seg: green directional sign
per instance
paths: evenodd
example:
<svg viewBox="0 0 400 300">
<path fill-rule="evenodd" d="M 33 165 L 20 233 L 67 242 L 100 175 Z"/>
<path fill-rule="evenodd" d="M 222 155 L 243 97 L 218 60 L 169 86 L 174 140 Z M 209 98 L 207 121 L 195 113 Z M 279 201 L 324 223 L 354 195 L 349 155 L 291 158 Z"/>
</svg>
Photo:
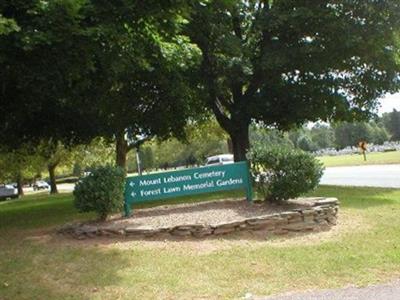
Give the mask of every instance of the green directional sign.
<svg viewBox="0 0 400 300">
<path fill-rule="evenodd" d="M 248 166 L 247 162 L 239 162 L 230 164 L 214 166 L 209 166 L 168 172 L 148 174 L 148 175 L 127 177 L 125 192 L 125 212 L 126 216 L 130 215 L 131 204 L 182 196 L 237 189 L 246 189 L 247 201 L 252 201 L 252 190 Z"/>
</svg>

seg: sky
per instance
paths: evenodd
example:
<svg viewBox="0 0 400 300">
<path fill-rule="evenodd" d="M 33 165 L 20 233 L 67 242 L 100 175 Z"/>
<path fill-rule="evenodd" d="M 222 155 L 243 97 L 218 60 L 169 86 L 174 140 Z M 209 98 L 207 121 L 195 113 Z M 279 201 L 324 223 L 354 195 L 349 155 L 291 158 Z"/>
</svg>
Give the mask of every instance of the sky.
<svg viewBox="0 0 400 300">
<path fill-rule="evenodd" d="M 400 93 L 398 93 L 396 94 L 388 95 L 380 101 L 381 106 L 378 112 L 379 115 L 381 115 L 386 112 L 390 112 L 393 111 L 394 108 L 399 111 L 400 111 Z"/>
</svg>

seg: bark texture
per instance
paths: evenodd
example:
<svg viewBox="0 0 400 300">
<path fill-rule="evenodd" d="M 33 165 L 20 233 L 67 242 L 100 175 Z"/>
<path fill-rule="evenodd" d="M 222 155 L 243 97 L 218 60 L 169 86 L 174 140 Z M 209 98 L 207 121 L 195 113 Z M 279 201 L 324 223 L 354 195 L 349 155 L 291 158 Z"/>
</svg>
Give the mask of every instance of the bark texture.
<svg viewBox="0 0 400 300">
<path fill-rule="evenodd" d="M 116 135 L 116 165 L 122 168 L 126 173 L 127 155 L 129 150 L 128 145 L 123 133 L 121 134 L 121 133 Z"/>
<path fill-rule="evenodd" d="M 50 181 L 50 194 L 58 194 L 58 189 L 56 183 L 55 170 L 57 166 L 57 164 L 48 164 L 48 169 Z"/>
<path fill-rule="evenodd" d="M 18 196 L 22 196 L 24 195 L 23 186 L 22 176 L 20 174 L 17 178 L 17 188 Z"/>
</svg>

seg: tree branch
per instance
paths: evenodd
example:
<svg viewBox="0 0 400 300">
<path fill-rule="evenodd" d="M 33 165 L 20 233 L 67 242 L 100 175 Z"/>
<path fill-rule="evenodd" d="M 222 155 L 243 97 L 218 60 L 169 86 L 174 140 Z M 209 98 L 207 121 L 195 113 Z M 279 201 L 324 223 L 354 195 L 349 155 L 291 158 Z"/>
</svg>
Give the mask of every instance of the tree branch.
<svg viewBox="0 0 400 300">
<path fill-rule="evenodd" d="M 232 12 L 232 22 L 233 30 L 237 38 L 238 37 L 242 42 L 243 35 L 242 37 L 242 32 L 240 24 L 240 18 L 238 13 L 236 9 Z"/>
<path fill-rule="evenodd" d="M 211 108 L 218 122 L 221 126 L 222 128 L 228 132 L 231 132 L 233 127 L 232 124 L 231 119 L 228 118 L 221 110 L 218 106 L 217 103 L 217 99 L 216 101 L 212 101 L 211 106 Z"/>
<path fill-rule="evenodd" d="M 51 162 L 48 163 L 48 167 L 50 168 L 54 168 L 58 166 L 61 161 L 61 158 L 56 159 L 55 161 Z"/>
<path fill-rule="evenodd" d="M 128 152 L 133 149 L 136 148 L 138 148 L 144 143 L 152 138 L 152 136 L 147 136 L 139 140 L 137 140 L 133 142 L 128 144 L 127 147 L 127 152 Z"/>
<path fill-rule="evenodd" d="M 228 132 L 232 131 L 232 124 L 230 119 L 224 113 L 221 108 L 221 103 L 226 104 L 228 111 L 231 105 L 226 99 L 219 98 L 216 85 L 217 77 L 213 69 L 213 61 L 209 54 L 209 49 L 204 48 L 202 49 L 203 55 L 203 71 L 205 74 L 207 89 L 209 93 L 208 102 L 218 122 L 221 126 L 224 129 Z"/>
</svg>

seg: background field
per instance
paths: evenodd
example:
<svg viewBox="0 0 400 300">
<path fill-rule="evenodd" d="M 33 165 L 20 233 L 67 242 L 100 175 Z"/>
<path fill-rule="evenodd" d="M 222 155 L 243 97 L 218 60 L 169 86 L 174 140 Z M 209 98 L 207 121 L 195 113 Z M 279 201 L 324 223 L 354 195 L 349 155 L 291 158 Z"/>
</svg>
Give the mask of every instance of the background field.
<svg viewBox="0 0 400 300">
<path fill-rule="evenodd" d="M 367 161 L 364 161 L 363 156 L 360 154 L 347 155 L 333 156 L 327 156 L 317 157 L 326 167 L 343 166 L 363 165 L 382 164 L 400 164 L 400 151 L 393 151 L 395 152 L 371 153 L 367 153 Z"/>
<path fill-rule="evenodd" d="M 201 241 L 143 241 L 113 240 L 75 241 L 54 235 L 53 228 L 74 220 L 92 218 L 90 214 L 79 215 L 73 207 L 71 194 L 54 196 L 42 195 L 25 197 L 24 199 L 0 203 L 0 299 L 149 299 L 234 298 L 243 297 L 248 291 L 254 295 L 265 295 L 301 289 L 333 288 L 350 284 L 363 285 L 387 280 L 400 275 L 400 217 L 400 189 L 321 187 L 313 194 L 323 196 L 337 196 L 341 201 L 339 225 L 331 231 L 306 236 L 286 237 L 267 239 L 257 236 L 237 236 Z M 180 199 L 173 202 L 207 200 L 216 197 L 207 195 L 203 198 Z M 218 197 L 235 196 L 235 193 L 224 193 Z"/>
</svg>

